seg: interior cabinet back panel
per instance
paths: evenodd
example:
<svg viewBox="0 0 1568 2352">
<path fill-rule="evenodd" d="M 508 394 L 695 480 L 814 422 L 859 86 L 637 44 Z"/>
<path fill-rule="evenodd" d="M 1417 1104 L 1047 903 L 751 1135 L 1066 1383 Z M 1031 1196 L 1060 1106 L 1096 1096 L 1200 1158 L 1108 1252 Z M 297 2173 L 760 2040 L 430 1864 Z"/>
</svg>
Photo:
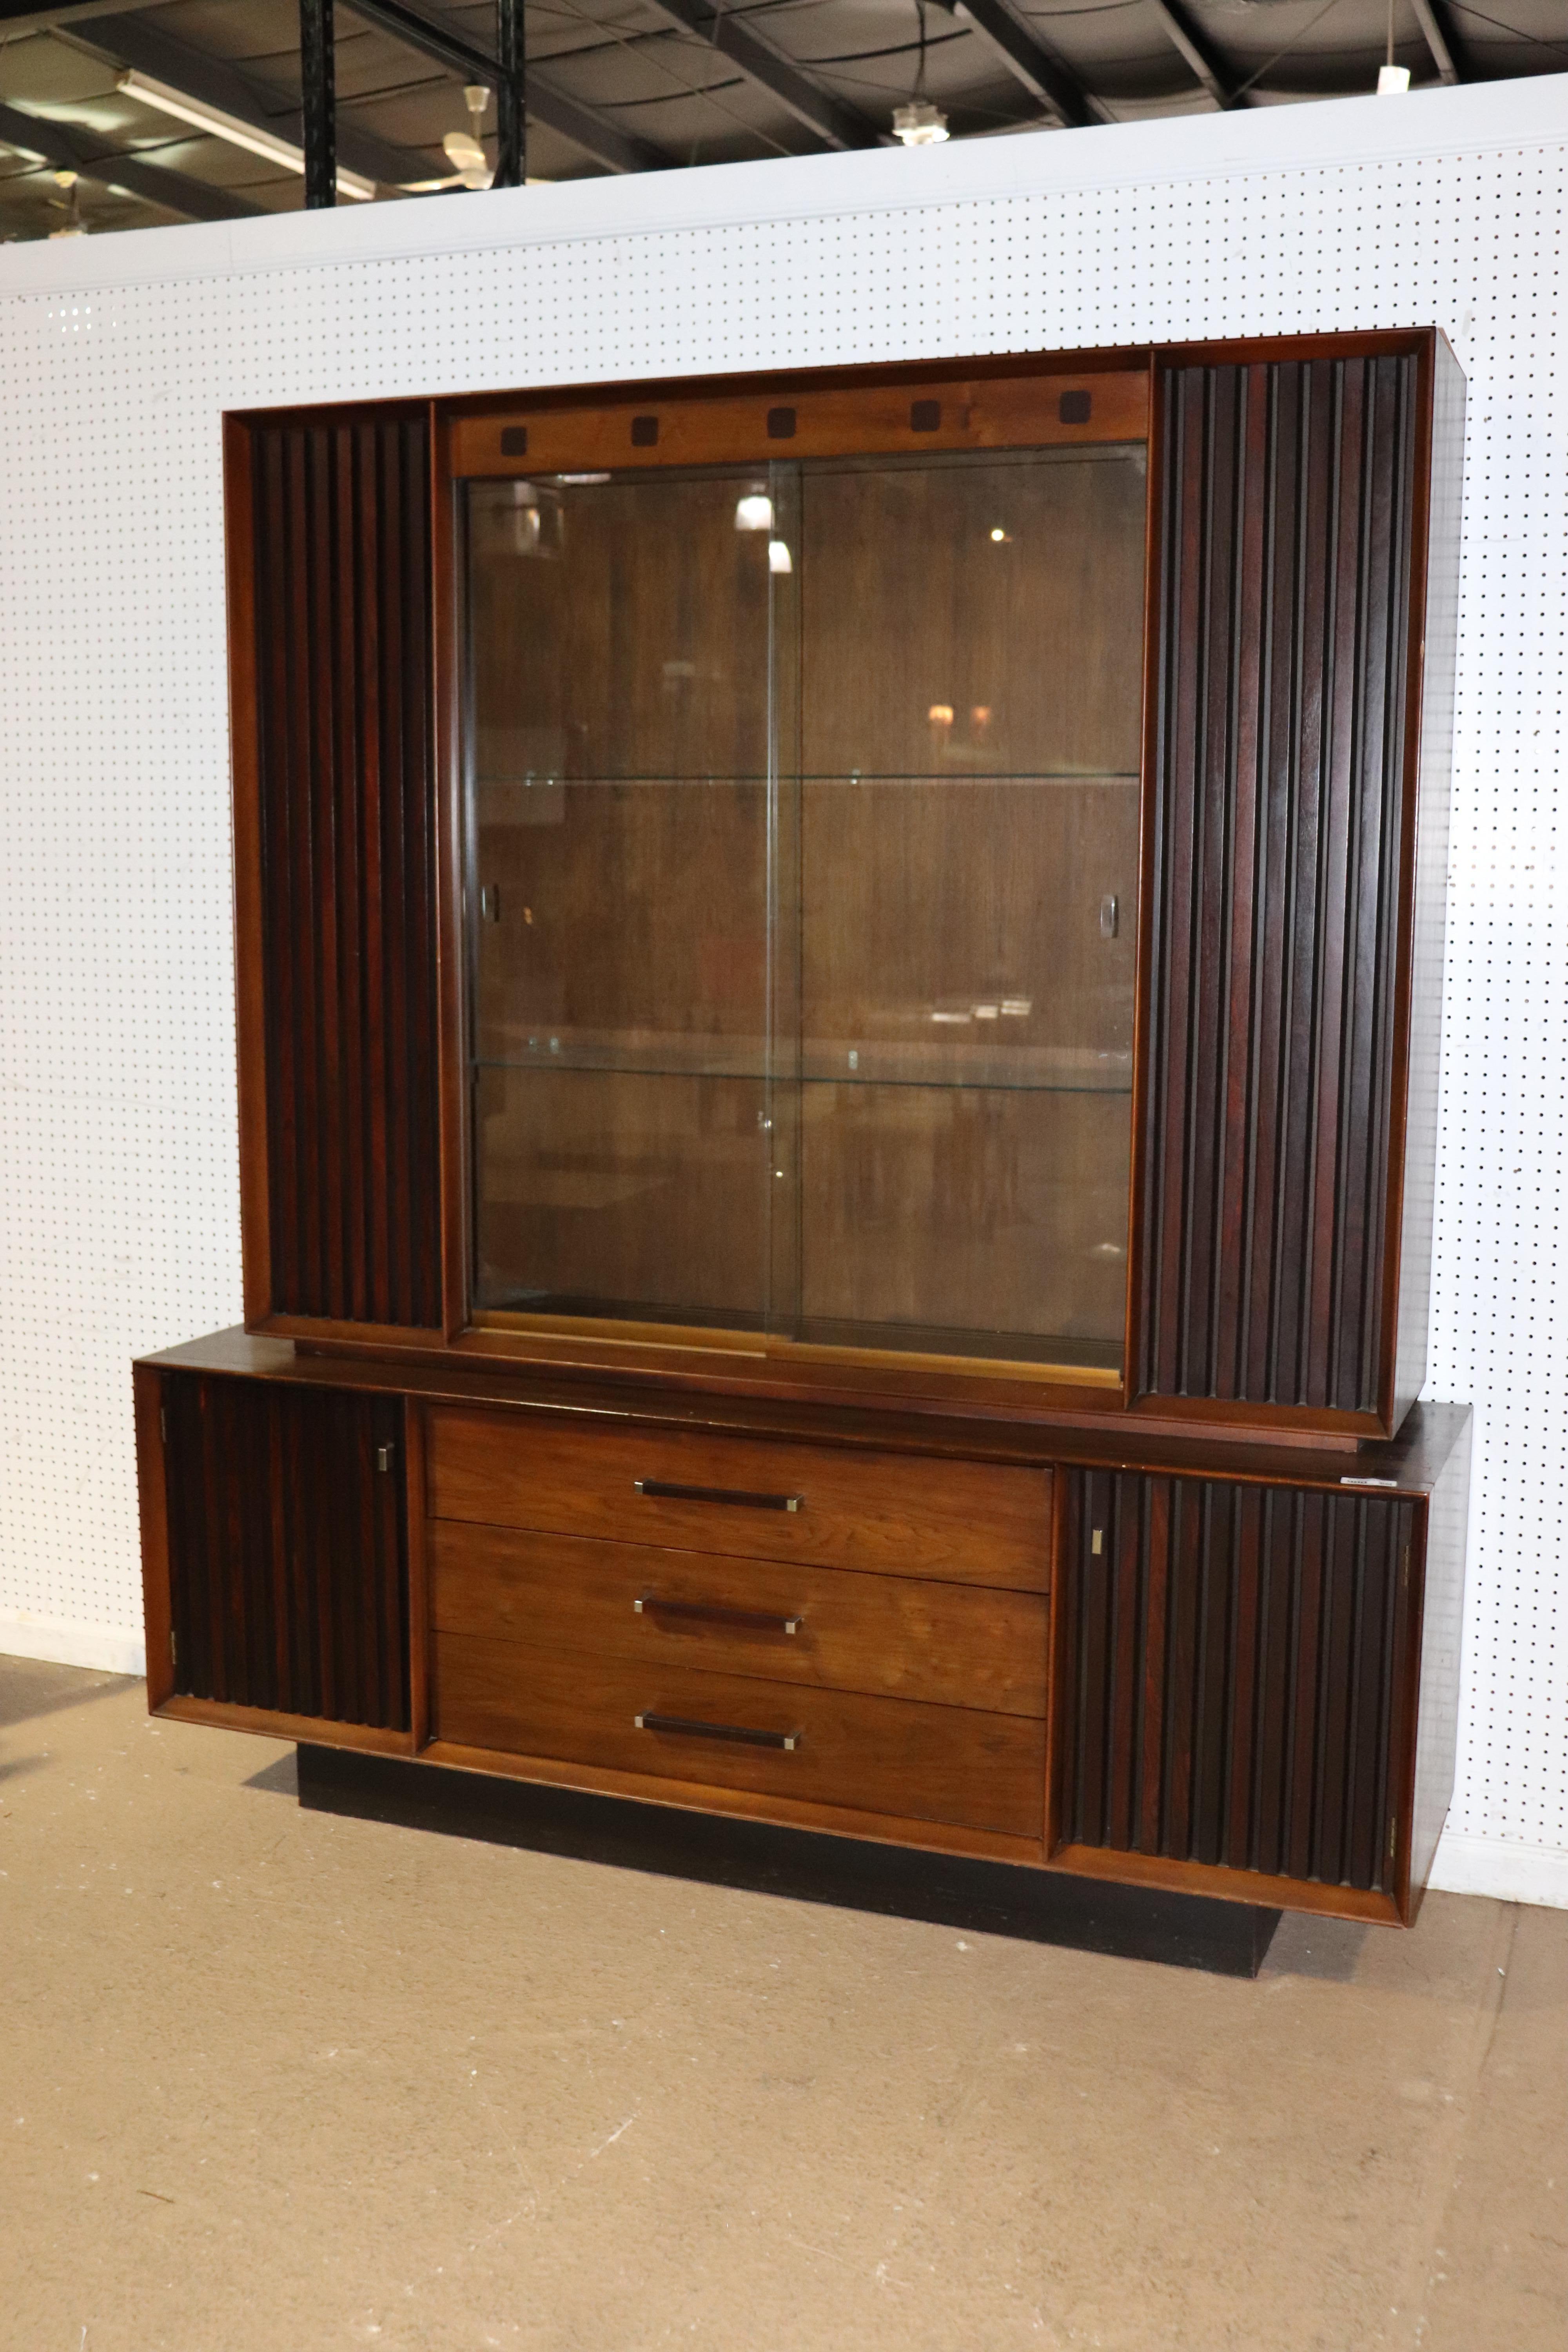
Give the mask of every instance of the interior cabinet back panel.
<svg viewBox="0 0 1568 2352">
<path fill-rule="evenodd" d="M 405 1730 L 410 1725 L 400 1398 L 341 1391 L 292 1391 L 270 1383 L 170 1373 L 163 1383 L 172 1624 L 175 1642 L 174 1689 L 179 1695 L 352 1724 Z M 381 1447 L 392 1448 L 388 1471 L 376 1468 Z"/>
<path fill-rule="evenodd" d="M 1409 1664 L 1408 1559 L 1415 1515 L 1409 1503 L 1189 1478 L 1077 1472 L 1069 1478 L 1064 1546 L 1060 1836 L 1068 1843 L 1386 1892 L 1395 1887 L 1390 1822 L 1401 1801 L 1394 1766 Z"/>
<path fill-rule="evenodd" d="M 1386 1379 L 1384 1294 L 1405 789 L 1405 698 L 1417 392 L 1416 360 L 1399 356 L 1170 369 L 1159 384 L 1162 425 L 1154 818 L 1148 896 L 1138 1229 L 1143 1301 L 1134 1342 L 1134 1393 L 1376 1411 Z"/>
<path fill-rule="evenodd" d="M 265 422 L 251 428 L 257 785 L 260 855 L 271 1305 L 272 1313 L 426 1328 L 441 1323 L 429 443 L 425 419 L 395 415 L 310 423 Z"/>
</svg>

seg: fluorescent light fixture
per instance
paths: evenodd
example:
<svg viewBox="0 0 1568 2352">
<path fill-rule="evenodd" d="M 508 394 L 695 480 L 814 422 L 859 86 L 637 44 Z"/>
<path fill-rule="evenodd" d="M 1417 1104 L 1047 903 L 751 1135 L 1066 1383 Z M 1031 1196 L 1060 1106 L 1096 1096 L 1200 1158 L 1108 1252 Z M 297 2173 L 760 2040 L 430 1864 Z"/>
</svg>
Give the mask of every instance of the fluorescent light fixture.
<svg viewBox="0 0 1568 2352">
<path fill-rule="evenodd" d="M 302 175 L 305 168 L 303 150 L 275 133 L 253 126 L 132 68 L 117 77 L 117 89 L 144 105 Z M 376 195 L 375 183 L 340 167 L 334 178 L 338 193 L 362 202 Z"/>
<path fill-rule="evenodd" d="M 1380 67 L 1375 95 L 1381 97 L 1408 94 L 1411 81 L 1411 68 L 1389 63 Z"/>
</svg>

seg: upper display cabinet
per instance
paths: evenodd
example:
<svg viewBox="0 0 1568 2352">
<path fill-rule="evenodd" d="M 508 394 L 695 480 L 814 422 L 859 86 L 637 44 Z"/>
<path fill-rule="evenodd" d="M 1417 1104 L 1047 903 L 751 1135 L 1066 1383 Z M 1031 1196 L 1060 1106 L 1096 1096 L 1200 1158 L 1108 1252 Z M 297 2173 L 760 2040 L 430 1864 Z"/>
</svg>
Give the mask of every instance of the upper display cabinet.
<svg viewBox="0 0 1568 2352">
<path fill-rule="evenodd" d="M 1070 356 L 230 418 L 228 440 L 247 1320 L 303 1340 L 460 1350 L 665 1378 L 853 1395 L 1370 1437 L 1396 1426 L 1424 1374 L 1463 384 L 1439 337 L 1418 331 L 1213 350 Z"/>
<path fill-rule="evenodd" d="M 1125 1304 L 1136 927 L 1146 447 L 1120 446 L 778 462 L 767 467 L 470 481 L 464 502 L 468 891 L 475 1306 L 482 1309 L 778 1333 L 837 1345 L 1121 1368 Z"/>
</svg>

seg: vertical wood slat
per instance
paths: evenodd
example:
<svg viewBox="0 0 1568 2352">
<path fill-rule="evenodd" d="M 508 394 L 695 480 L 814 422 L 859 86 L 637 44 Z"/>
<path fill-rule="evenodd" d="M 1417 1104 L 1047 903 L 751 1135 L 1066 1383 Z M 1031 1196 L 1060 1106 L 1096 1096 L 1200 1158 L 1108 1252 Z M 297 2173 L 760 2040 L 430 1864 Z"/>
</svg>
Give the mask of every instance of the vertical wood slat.
<svg viewBox="0 0 1568 2352">
<path fill-rule="evenodd" d="M 402 1730 L 410 1726 L 406 1566 L 402 1499 L 402 1400 L 350 1391 L 292 1391 L 260 1382 L 173 1372 L 164 1377 L 171 1604 L 176 1650 L 173 1688 L 180 1695 L 334 1721 Z M 376 1469 L 376 1448 L 393 1446 L 393 1470 Z"/>
<path fill-rule="evenodd" d="M 1152 855 L 1145 916 L 1148 988 L 1139 1146 L 1142 1298 L 1134 1328 L 1133 1394 L 1375 1412 L 1391 1366 L 1383 1301 L 1393 1091 L 1417 373 L 1414 356 L 1168 369 L 1158 394 L 1164 445 Z"/>
<path fill-rule="evenodd" d="M 1404 1571 L 1415 1516 L 1409 1503 L 1141 1473 L 1071 1473 L 1060 1601 L 1064 1611 L 1062 1834 L 1066 1843 L 1384 1892 L 1395 1890 L 1387 1827 L 1398 1784 L 1394 1755 L 1408 1638 L 1408 1587 Z"/>
<path fill-rule="evenodd" d="M 429 444 L 426 418 L 396 415 L 321 421 L 260 420 L 251 427 L 258 793 L 259 813 L 271 1313 L 426 1329 L 441 1326 Z"/>
</svg>

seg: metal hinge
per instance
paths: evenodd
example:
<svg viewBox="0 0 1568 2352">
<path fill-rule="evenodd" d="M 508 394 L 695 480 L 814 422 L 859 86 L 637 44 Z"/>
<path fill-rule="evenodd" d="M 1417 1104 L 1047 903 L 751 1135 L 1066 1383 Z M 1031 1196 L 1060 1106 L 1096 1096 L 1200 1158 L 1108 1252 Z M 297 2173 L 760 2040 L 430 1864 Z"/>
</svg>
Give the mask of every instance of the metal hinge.
<svg viewBox="0 0 1568 2352">
<path fill-rule="evenodd" d="M 172 1628 L 169 1638 L 170 1662 L 172 1667 L 177 1667 L 177 1637 L 175 1633 Z"/>
<path fill-rule="evenodd" d="M 1401 1570 L 1401 1589 L 1408 1589 L 1410 1562 L 1410 1547 L 1407 1542 L 1403 1549 Z"/>
<path fill-rule="evenodd" d="M 1103 1528 L 1096 1528 L 1091 1532 L 1091 1555 L 1100 1556 L 1103 1551 Z"/>
<path fill-rule="evenodd" d="M 384 1473 L 389 1472 L 393 1465 L 396 1449 L 394 1444 L 388 1443 L 376 1445 L 375 1451 L 375 1465 L 378 1472 Z"/>
<path fill-rule="evenodd" d="M 160 1430 L 162 1442 L 166 1445 L 168 1437 L 166 1409 L 161 1405 L 160 1410 Z"/>
<path fill-rule="evenodd" d="M 1391 1816 L 1388 1846 L 1388 1857 L 1392 1861 L 1395 1855 L 1397 1838 L 1397 1816 Z"/>
</svg>

